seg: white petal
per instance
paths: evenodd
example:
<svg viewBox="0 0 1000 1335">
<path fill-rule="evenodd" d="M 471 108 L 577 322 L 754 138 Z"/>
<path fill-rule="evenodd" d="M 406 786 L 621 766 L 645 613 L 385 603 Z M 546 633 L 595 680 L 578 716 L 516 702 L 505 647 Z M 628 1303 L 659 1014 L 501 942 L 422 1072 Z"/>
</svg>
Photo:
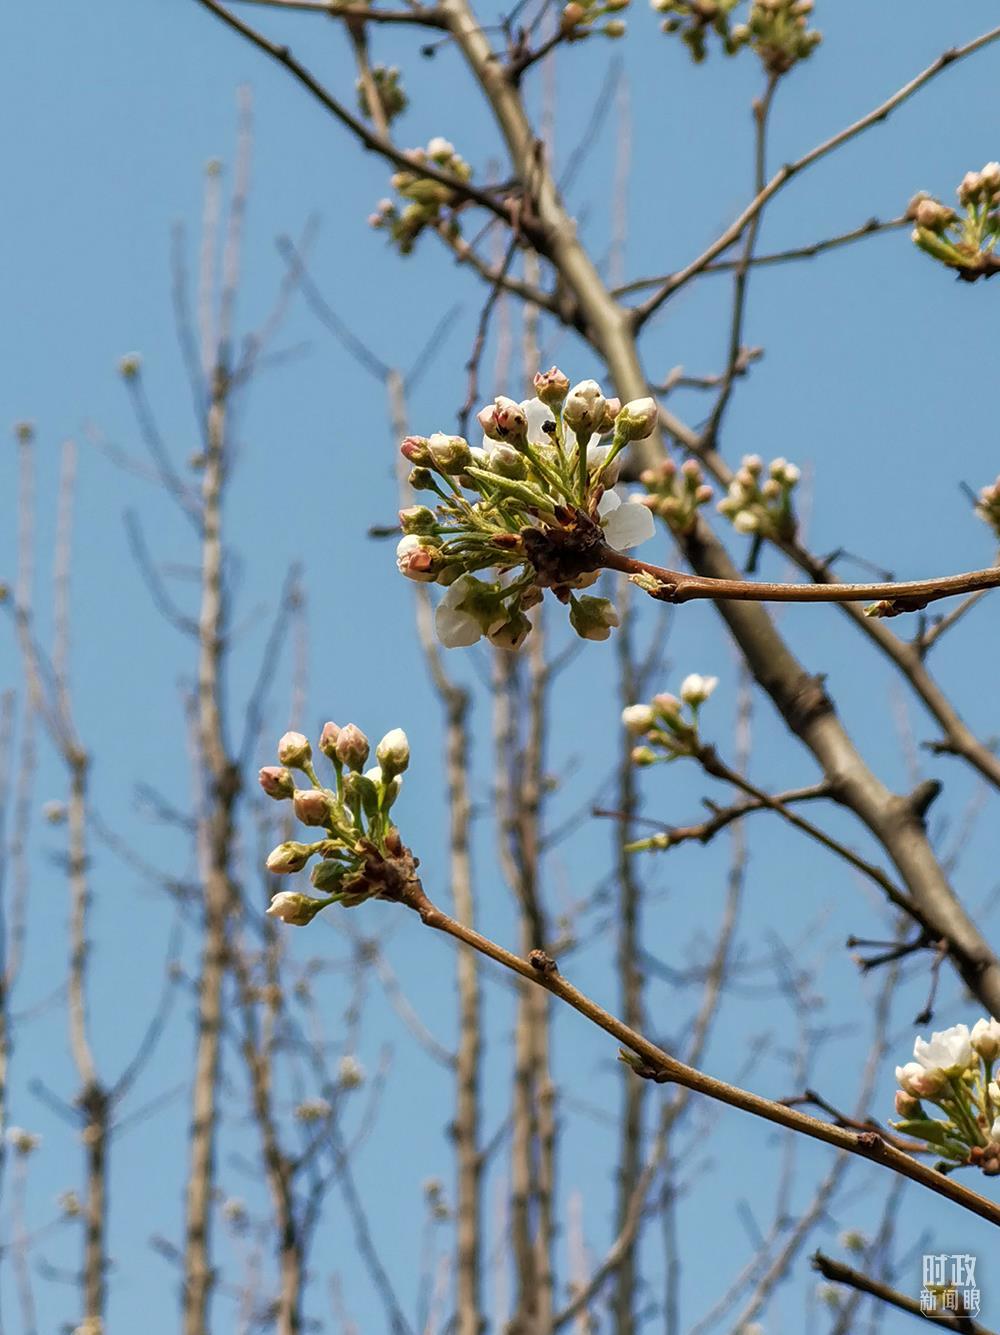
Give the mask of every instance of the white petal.
<svg viewBox="0 0 1000 1335">
<path fill-rule="evenodd" d="M 442 645 L 449 648 L 470 646 L 478 642 L 481 637 L 481 629 L 479 623 L 470 615 L 448 606 L 442 601 L 437 607 L 435 615 L 435 628 L 437 636 Z"/>
<path fill-rule="evenodd" d="M 621 498 L 614 490 L 608 490 L 602 496 L 598 504 L 598 515 L 602 520 L 618 509 L 622 503 Z"/>
<path fill-rule="evenodd" d="M 617 550 L 624 550 L 636 546 L 652 537 L 655 531 L 655 526 L 652 514 L 647 507 L 637 502 L 630 501 L 612 508 L 612 512 L 603 524 L 606 542 Z"/>
<path fill-rule="evenodd" d="M 535 443 L 547 443 L 552 439 L 542 430 L 544 422 L 553 420 L 553 410 L 536 397 L 522 402 L 520 406 L 527 416 L 529 440 Z"/>
</svg>

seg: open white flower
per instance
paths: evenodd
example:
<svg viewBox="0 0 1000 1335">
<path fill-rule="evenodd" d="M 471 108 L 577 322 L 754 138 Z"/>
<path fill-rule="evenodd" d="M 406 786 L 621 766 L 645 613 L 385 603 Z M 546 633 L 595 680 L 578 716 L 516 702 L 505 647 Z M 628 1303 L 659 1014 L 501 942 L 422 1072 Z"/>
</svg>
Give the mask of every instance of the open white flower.
<svg viewBox="0 0 1000 1335">
<path fill-rule="evenodd" d="M 472 587 L 476 582 L 471 575 L 463 575 L 450 586 L 436 608 L 435 617 L 435 629 L 439 640 L 446 648 L 467 647 L 478 642 L 482 635 L 482 627 L 478 619 L 470 612 L 461 607 L 462 601 L 473 591 Z"/>
<path fill-rule="evenodd" d="M 914 1045 L 914 1056 L 917 1062 L 927 1070 L 940 1071 L 947 1075 L 961 1074 L 971 1065 L 973 1058 L 970 1032 L 966 1024 L 957 1024 L 943 1031 L 934 1032 L 929 1041 L 917 1036 Z"/>
<path fill-rule="evenodd" d="M 435 629 L 440 642 L 446 647 L 467 647 L 478 642 L 482 635 L 491 633 L 508 620 L 508 611 L 493 587 L 485 585 L 470 574 L 464 574 L 450 585 L 435 612 Z"/>
<path fill-rule="evenodd" d="M 653 536 L 656 529 L 651 510 L 637 501 L 622 501 L 615 491 L 606 491 L 598 505 L 598 514 L 607 544 L 620 551 L 635 547 Z"/>
</svg>

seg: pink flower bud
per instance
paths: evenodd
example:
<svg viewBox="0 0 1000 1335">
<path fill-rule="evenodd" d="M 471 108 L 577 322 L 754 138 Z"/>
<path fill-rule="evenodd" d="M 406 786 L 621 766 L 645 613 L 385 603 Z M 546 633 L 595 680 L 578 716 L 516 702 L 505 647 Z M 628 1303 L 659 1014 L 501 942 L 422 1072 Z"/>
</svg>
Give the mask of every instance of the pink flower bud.
<svg viewBox="0 0 1000 1335">
<path fill-rule="evenodd" d="M 301 733 L 290 731 L 282 736 L 278 744 L 278 757 L 282 765 L 300 769 L 311 760 L 311 747 L 307 738 Z"/>
<path fill-rule="evenodd" d="M 905 1118 L 912 1118 L 918 1116 L 921 1110 L 920 1100 L 901 1090 L 897 1090 L 894 1097 L 895 1110 L 898 1116 Z"/>
<path fill-rule="evenodd" d="M 269 797 L 276 800 L 286 800 L 294 795 L 295 787 L 292 775 L 286 767 L 268 766 L 260 769 L 258 779 L 260 786 Z"/>
<path fill-rule="evenodd" d="M 333 759 L 336 755 L 336 744 L 341 730 L 338 725 L 330 720 L 324 724 L 319 741 L 319 748 L 326 757 Z"/>
<path fill-rule="evenodd" d="M 681 701 L 674 695 L 667 693 L 660 693 L 653 697 L 652 706 L 659 715 L 665 719 L 677 717 L 681 711 Z"/>
<path fill-rule="evenodd" d="M 295 794 L 293 801 L 293 807 L 297 818 L 304 824 L 310 826 L 321 826 L 326 825 L 330 817 L 330 806 L 329 799 L 326 793 L 319 789 L 300 789 Z"/>
<path fill-rule="evenodd" d="M 400 453 L 413 464 L 426 467 L 430 464 L 431 458 L 427 447 L 428 443 L 426 438 L 421 436 L 407 436 L 403 441 L 400 447 Z"/>
<path fill-rule="evenodd" d="M 538 373 L 534 376 L 533 384 L 537 398 L 548 406 L 555 407 L 562 403 L 570 389 L 569 379 L 557 367 L 553 366 L 547 371 Z"/>
<path fill-rule="evenodd" d="M 351 770 L 357 772 L 362 770 L 368 758 L 370 751 L 370 744 L 364 733 L 355 724 L 348 724 L 340 732 L 336 745 L 336 752 L 339 760 Z"/>
<path fill-rule="evenodd" d="M 521 439 L 526 438 L 527 430 L 527 417 L 520 404 L 511 399 L 504 396 L 499 396 L 495 399 L 494 412 L 494 420 L 497 429 L 503 439 Z"/>
<path fill-rule="evenodd" d="M 406 577 L 419 582 L 434 582 L 442 566 L 441 548 L 422 535 L 408 534 L 401 539 L 396 549 L 396 560 L 398 571 Z"/>
</svg>

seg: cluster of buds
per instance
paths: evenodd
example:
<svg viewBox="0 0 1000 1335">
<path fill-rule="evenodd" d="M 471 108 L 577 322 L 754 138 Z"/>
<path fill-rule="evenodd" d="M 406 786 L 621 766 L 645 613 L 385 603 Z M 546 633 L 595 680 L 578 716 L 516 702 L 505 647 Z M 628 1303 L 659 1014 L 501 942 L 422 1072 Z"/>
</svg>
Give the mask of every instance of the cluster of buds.
<svg viewBox="0 0 1000 1335">
<path fill-rule="evenodd" d="M 404 111 L 408 104 L 408 98 L 402 86 L 400 70 L 394 66 L 374 65 L 370 71 L 375 93 L 386 120 L 390 123 Z M 373 120 L 373 110 L 369 104 L 369 94 L 367 81 L 360 78 L 356 81 L 359 109 L 364 116 Z"/>
<path fill-rule="evenodd" d="M 615 16 L 628 8 L 630 0 L 570 0 L 563 8 L 560 21 L 562 33 L 566 39 L 573 41 L 597 32 L 614 39 L 624 36 L 626 32 L 626 23 Z M 607 21 L 597 26 L 602 18 Z"/>
<path fill-rule="evenodd" d="M 918 1036 L 914 1045 L 914 1060 L 896 1069 L 897 1089 L 894 1105 L 900 1120 L 891 1124 L 897 1129 L 927 1143 L 949 1164 L 978 1166 L 986 1175 L 1000 1175 L 1000 1086 L 994 1078 L 994 1068 L 1000 1053 L 1000 1022 L 993 1018 L 980 1018 L 970 1030 L 964 1023 L 933 1034 L 929 1042 Z M 932 1117 L 923 1104 L 930 1103 L 944 1114 L 943 1118 Z"/>
<path fill-rule="evenodd" d="M 668 33 L 679 32 L 696 63 L 706 59 L 709 34 L 714 32 L 719 38 L 722 50 L 729 56 L 748 46 L 758 55 L 768 73 L 773 76 L 783 75 L 799 61 L 808 57 L 822 39 L 820 33 L 808 26 L 814 0 L 752 0 L 745 23 L 732 23 L 733 12 L 742 0 L 652 0 L 653 9 L 665 16 L 662 27 Z"/>
<path fill-rule="evenodd" d="M 429 226 L 445 225 L 453 235 L 458 236 L 458 227 L 453 215 L 445 215 L 461 199 L 461 191 L 420 174 L 419 167 L 428 164 L 455 178 L 459 185 L 471 179 L 472 169 L 447 140 L 437 136 L 431 140 L 425 149 L 408 150 L 406 156 L 414 165 L 415 171 L 399 171 L 391 179 L 392 186 L 406 203 L 401 209 L 392 199 L 383 199 L 369 218 L 371 227 L 387 230 L 402 254 L 409 255 L 422 231 Z"/>
<path fill-rule="evenodd" d="M 630 704 L 622 711 L 622 721 L 627 731 L 638 741 L 631 753 L 631 761 L 638 766 L 643 767 L 698 755 L 702 749 L 699 733 L 699 711 L 718 686 L 718 678 L 695 673 L 687 675 L 681 684 L 679 697 L 668 693 L 657 694 L 649 703 Z M 670 847 L 670 833 L 663 832 L 627 845 L 627 851 L 664 850 Z"/>
<path fill-rule="evenodd" d="M 495 646 L 518 649 L 532 628 L 526 613 L 540 602 L 547 588 L 570 609 L 570 624 L 583 639 L 604 640 L 618 623 L 618 614 L 609 600 L 578 593 L 596 582 L 609 548 L 621 551 L 652 537 L 655 527 L 650 512 L 640 501 L 623 501 L 613 489 L 620 466 L 620 455 L 630 442 L 651 435 L 657 420 L 657 407 L 650 397 L 625 404 L 604 395 L 596 381 L 586 380 L 571 388 L 568 378 L 555 367 L 533 377 L 537 397 L 520 403 L 500 395 L 477 415 L 484 434 L 481 448 L 472 446 L 463 438 L 440 433 L 427 437 L 408 436 L 400 450 L 413 467 L 409 480 L 413 489 L 436 494 L 435 508 L 416 504 L 400 512 L 403 536 L 397 548 L 397 567 L 407 578 L 447 586 L 434 618 L 438 637 L 446 647 L 468 646 L 485 635 Z M 494 571 L 492 580 L 477 578 L 477 571 Z"/>
<path fill-rule="evenodd" d="M 370 752 L 369 738 L 353 723 L 342 727 L 328 721 L 322 729 L 318 747 L 333 767 L 334 787 L 323 787 L 314 769 L 310 742 L 301 732 L 285 733 L 278 745 L 279 765 L 263 767 L 258 775 L 261 788 L 271 799 L 291 802 L 296 816 L 303 824 L 323 831 L 323 837 L 313 842 L 286 841 L 277 846 L 266 859 L 267 870 L 276 876 L 301 872 L 312 862 L 310 879 L 320 898 L 286 890 L 275 894 L 266 913 L 292 925 L 307 926 L 321 909 L 336 903 L 351 908 L 372 897 L 401 901 L 416 877 L 416 860 L 403 845 L 389 813 L 401 790 L 402 776 L 409 763 L 409 746 L 404 731 L 394 728 L 376 747 L 377 765 L 365 771 Z M 310 787 L 297 787 L 294 772 L 306 775 Z"/>
<path fill-rule="evenodd" d="M 995 482 L 980 489 L 975 509 L 976 514 L 991 527 L 995 535 L 1000 539 L 1000 476 Z"/>
<path fill-rule="evenodd" d="M 792 493 L 800 479 L 800 469 L 780 456 L 769 463 L 767 479 L 763 481 L 764 465 L 759 455 L 747 455 L 730 483 L 727 494 L 718 504 L 717 510 L 727 518 L 738 532 L 775 540 L 791 540 L 795 535 L 797 523 L 792 505 Z"/>
<path fill-rule="evenodd" d="M 687 460 L 679 468 L 673 459 L 667 458 L 654 467 L 641 472 L 639 480 L 649 493 L 641 501 L 650 511 L 664 520 L 675 534 L 683 536 L 691 532 L 695 525 L 699 508 L 709 502 L 714 494 L 711 486 L 706 483 L 700 464 L 694 459 Z"/>
<path fill-rule="evenodd" d="M 956 190 L 962 213 L 940 202 L 926 192 L 918 192 L 910 202 L 906 216 L 916 223 L 911 237 L 916 245 L 937 260 L 957 271 L 959 277 L 970 282 L 990 275 L 1000 269 L 1000 260 L 994 252 L 1000 235 L 1000 162 L 989 162 L 978 172 L 968 172 Z"/>
</svg>

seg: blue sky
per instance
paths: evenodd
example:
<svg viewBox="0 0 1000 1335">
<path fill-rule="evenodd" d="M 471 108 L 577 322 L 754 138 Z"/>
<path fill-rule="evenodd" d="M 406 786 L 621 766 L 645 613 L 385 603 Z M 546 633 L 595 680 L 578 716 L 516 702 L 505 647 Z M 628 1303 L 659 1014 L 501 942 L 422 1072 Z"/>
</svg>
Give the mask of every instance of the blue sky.
<svg viewBox="0 0 1000 1335">
<path fill-rule="evenodd" d="M 190 799 L 180 696 L 192 672 L 191 648 L 156 616 L 128 550 L 122 516 L 134 510 L 158 561 L 190 562 L 190 535 L 163 498 L 93 447 L 95 435 L 135 451 L 136 431 L 115 365 L 137 349 L 160 426 L 180 465 L 198 444 L 171 317 L 170 230 L 182 221 L 193 266 L 205 161 L 232 161 L 238 86 L 254 92 L 254 166 L 240 321 L 251 329 L 265 316 L 283 269 L 274 241 L 319 216 L 311 273 L 328 300 L 385 362 L 407 369 L 453 304 L 461 306 L 409 405 L 413 430 L 449 429 L 466 390 L 464 366 L 482 295 L 427 239 L 404 261 L 365 222 L 389 175 L 284 75 L 192 3 L 107 3 L 99 8 L 15 6 L 4 15 L 3 152 L 11 187 L 3 213 L 2 294 L 9 336 L 0 393 L 3 420 L 33 419 L 38 431 L 40 577 L 47 578 L 59 442 L 71 435 L 81 444 L 73 578 L 74 696 L 101 817 L 174 873 L 191 872 L 185 844 L 136 806 L 135 784 L 152 782 L 181 807 Z M 754 276 L 746 337 L 767 352 L 734 398 L 723 449 L 795 459 L 809 477 L 808 541 L 819 552 L 841 546 L 904 577 L 988 564 L 991 540 L 959 489 L 997 476 L 995 285 L 958 285 L 895 232 L 815 261 Z M 241 414 L 241 453 L 226 518 L 241 563 L 232 690 L 238 719 L 288 564 L 303 561 L 308 609 L 308 720 L 354 718 L 374 737 L 398 723 L 408 729 L 416 756 L 398 817 L 434 885 L 444 867 L 439 724 L 413 637 L 411 592 L 366 528 L 394 517 L 393 451 L 382 392 L 296 302 L 279 345 L 307 350 L 254 385 Z M 760 88 L 755 61 L 714 59 L 698 70 L 637 6 L 626 41 L 580 43 L 560 63 L 554 152 L 564 164 L 585 131 L 610 61 L 623 62 L 633 123 L 626 275 L 672 270 L 700 251 L 750 196 L 750 99 Z M 789 186 L 763 222 L 761 248 L 801 244 L 901 210 L 918 187 L 947 198 L 964 172 L 1000 155 L 994 126 L 1000 46 L 945 74 L 893 118 Z M 740 942 L 747 959 L 760 959 L 779 932 L 826 1001 L 814 1024 L 831 1031 L 811 1077 L 835 1102 L 853 1100 L 877 978 L 859 981 L 842 940 L 886 930 L 880 907 L 837 863 L 762 819 L 754 829 Z M 837 612 L 805 608 L 782 611 L 781 628 L 811 669 L 825 671 L 842 716 L 880 776 L 902 788 L 918 774 L 947 782 L 931 824 L 945 851 L 957 845 L 956 887 L 973 910 L 992 905 L 997 861 L 991 802 L 969 831 L 962 822 L 979 789 L 958 763 L 917 749 L 934 730 Z M 845 0 L 817 7 L 825 45 L 778 91 L 770 165 L 795 156 L 869 109 L 944 49 L 996 21 L 986 0 L 950 7 Z M 360 1056 L 370 1070 L 390 1044 L 392 1075 L 356 1170 L 385 1259 L 412 1311 L 423 1178 L 450 1175 L 448 1076 L 416 1052 L 374 988 L 367 997 Z M 79 1174 L 79 1146 L 28 1082 L 73 1097 L 62 1003 L 44 1005 L 64 975 L 62 832 L 37 820 L 40 802 L 63 795 L 63 777 L 45 750 L 35 806 L 28 954 L 15 1005 L 28 1016 L 15 1062 L 12 1119 L 45 1137 L 31 1170 L 31 1219 L 41 1225 Z M 187 1109 L 181 1096 L 116 1140 L 112 1184 L 111 1330 L 174 1330 L 176 1278 L 149 1238 L 178 1239 Z M 682 1211 L 684 1322 L 705 1308 L 752 1247 L 737 1197 L 766 1222 L 783 1140 L 737 1114 L 705 1113 L 686 1163 L 690 1180 Z M 101 1065 L 112 1078 L 130 1055 L 158 989 L 172 909 L 101 846 L 94 847 L 94 1022 Z M 572 1102 L 613 1109 L 620 1079 L 612 1045 L 569 1014 L 557 1017 L 557 1074 L 566 1091 L 562 1200 L 583 1192 L 588 1240 L 596 1256 L 607 1246 L 613 1166 L 605 1124 Z M 549 767 L 557 777 L 551 825 L 606 785 L 618 741 L 613 646 L 590 646 L 558 684 Z M 419 57 L 420 34 L 375 33 L 374 58 L 403 65 L 412 104 L 398 131 L 405 146 L 444 133 L 485 177 L 499 143 L 453 53 Z M 713 929 L 721 910 L 728 850 L 721 845 L 648 862 L 647 946 L 679 966 Z M 650 330 L 643 352 L 652 379 L 680 362 L 693 374 L 717 370 L 724 352 L 727 280 L 709 277 L 687 288 Z M 751 1083 L 766 1094 L 787 1094 L 794 1018 L 782 1001 L 750 992 L 728 1000 L 705 1066 L 722 1076 L 739 1069 L 755 1036 L 771 1036 Z M 410 995 L 445 1042 L 451 1035 L 451 949 L 375 904 L 354 925 L 381 937 Z M 980 735 L 996 735 L 996 606 L 987 599 L 935 653 L 934 668 Z M 711 608 L 691 605 L 673 613 L 664 688 L 694 669 L 723 677 L 705 724 L 730 748 L 737 668 Z M 349 1260 L 348 1226 L 335 1191 L 314 1248 L 310 1312 L 329 1320 L 325 1275 L 342 1269 L 346 1302 L 363 1330 L 379 1329 L 382 1313 L 365 1274 Z M 568 197 L 595 255 L 607 253 L 618 120 L 612 104 Z M 353 77 L 344 36 L 332 23 L 247 9 L 350 101 Z M 478 884 L 484 929 L 509 940 L 510 914 L 490 841 L 489 717 L 477 703 Z M 608 827 L 593 821 L 553 852 L 548 870 L 553 906 L 590 894 L 611 858 Z M 914 1189 L 904 1199 L 901 1253 L 925 1231 L 937 1249 L 987 1252 L 986 1228 Z M 812 781 L 814 767 L 758 702 L 752 776 L 765 787 Z M 157 1058 L 133 1096 L 134 1108 L 183 1084 L 190 1064 L 189 999 L 182 996 Z M 647 812 L 670 821 L 693 820 L 711 783 L 678 765 L 643 778 Z M 507 988 L 492 983 L 487 1058 L 488 1129 L 504 1115 L 510 1014 Z M 859 1168 L 817 1237 L 832 1248 L 842 1226 L 873 1227 L 876 1173 Z M 650 1031 L 666 1043 L 684 1034 L 692 999 L 650 983 Z M 813 1280 L 804 1261 L 767 1316 L 767 1330 L 800 1331 Z M 14 458 L 0 451 L 0 579 L 14 570 Z M 237 1155 L 253 1145 L 233 1116 L 221 1162 L 223 1192 L 260 1203 Z M 614 984 L 598 938 L 572 957 L 573 979 L 611 1001 Z M 907 1055 L 925 981 L 902 987 L 893 1025 L 900 1061 Z M 41 1330 L 74 1317 L 72 1290 L 38 1282 Z M 601 372 L 575 338 L 557 335 L 555 356 L 574 379 Z M 271 694 L 269 734 L 284 729 L 289 694 L 287 654 Z M 63 1227 L 38 1249 L 54 1266 L 73 1265 L 77 1239 Z M 319 925 L 292 948 L 345 957 L 343 937 Z M 801 1196 L 830 1163 L 824 1147 L 800 1146 Z M 946 978 L 938 1012 L 942 1024 L 978 1014 Z M 348 1001 L 344 979 L 331 976 L 322 1000 L 334 1036 Z M 12 641 L 0 638 L 0 689 L 20 683 Z M 458 652 L 448 663 L 475 683 L 486 660 Z M 865 838 L 845 817 L 824 813 L 830 828 L 863 847 Z M 675 398 L 679 413 L 696 422 L 705 404 L 692 393 Z M 645 1266 L 658 1298 L 662 1265 L 652 1240 Z M 2 1320 L 19 1329 L 5 1272 Z M 1000 1295 L 985 1283 L 985 1316 L 999 1317 Z M 232 1311 L 220 1297 L 216 1329 L 228 1329 Z M 883 1081 L 878 1111 L 889 1113 L 892 1081 Z M 51 613 L 43 584 L 38 607 L 43 630 Z"/>
</svg>

